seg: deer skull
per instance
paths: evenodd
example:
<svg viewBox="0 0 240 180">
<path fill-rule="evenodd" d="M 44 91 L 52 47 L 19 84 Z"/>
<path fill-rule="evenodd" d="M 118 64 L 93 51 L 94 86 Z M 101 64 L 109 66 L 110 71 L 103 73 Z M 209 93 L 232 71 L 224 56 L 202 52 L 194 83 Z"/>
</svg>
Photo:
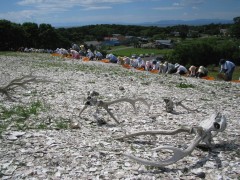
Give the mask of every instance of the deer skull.
<svg viewBox="0 0 240 180">
<path fill-rule="evenodd" d="M 196 135 L 187 149 L 183 150 L 175 147 L 168 146 L 164 146 L 158 147 L 153 149 L 153 151 L 158 151 L 164 149 L 172 151 L 174 153 L 172 157 L 166 160 L 160 161 L 152 161 L 140 158 L 137 157 L 130 154 L 126 154 L 126 152 L 124 155 L 142 164 L 152 166 L 159 167 L 163 167 L 169 165 L 170 165 L 191 154 L 191 153 L 195 148 L 201 141 L 205 142 L 208 146 L 212 147 L 211 143 L 212 139 L 212 137 L 216 136 L 219 132 L 223 132 L 226 129 L 227 123 L 225 116 L 220 113 L 215 113 L 210 116 L 210 118 L 205 120 L 197 126 L 189 127 L 182 127 L 178 129 L 174 130 L 168 130 L 150 131 L 146 131 L 130 134 L 116 139 L 130 138 L 131 137 L 143 135 L 154 135 L 158 134 L 167 135 L 172 135 L 183 132 Z"/>
</svg>

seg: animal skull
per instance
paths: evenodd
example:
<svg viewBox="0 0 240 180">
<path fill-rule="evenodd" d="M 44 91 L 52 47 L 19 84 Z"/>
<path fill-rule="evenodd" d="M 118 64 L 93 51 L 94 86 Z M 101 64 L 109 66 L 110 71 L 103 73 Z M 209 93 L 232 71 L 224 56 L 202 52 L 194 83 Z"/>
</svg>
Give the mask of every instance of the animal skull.
<svg viewBox="0 0 240 180">
<path fill-rule="evenodd" d="M 209 147 L 212 147 L 211 140 L 212 142 L 212 137 L 216 136 L 219 132 L 223 132 L 226 129 L 227 123 L 225 116 L 218 112 L 211 115 L 210 118 L 205 120 L 197 126 L 189 127 L 182 127 L 178 129 L 174 130 L 167 130 L 151 131 L 147 131 L 139 132 L 123 136 L 124 137 L 116 138 L 119 139 L 128 138 L 136 136 L 145 135 L 155 135 L 159 134 L 164 135 L 175 135 L 175 134 L 183 132 L 196 135 L 195 137 L 188 148 L 184 150 L 174 147 L 168 146 L 164 146 L 158 147 L 153 149 L 153 151 L 158 151 L 162 149 L 170 150 L 174 153 L 172 157 L 166 160 L 160 161 L 150 161 L 145 159 L 139 158 L 130 154 L 126 154 L 126 152 L 124 155 L 142 164 L 152 166 L 159 167 L 163 167 L 169 165 L 170 165 L 191 154 L 191 153 L 195 148 L 201 141 L 205 142 Z"/>
</svg>

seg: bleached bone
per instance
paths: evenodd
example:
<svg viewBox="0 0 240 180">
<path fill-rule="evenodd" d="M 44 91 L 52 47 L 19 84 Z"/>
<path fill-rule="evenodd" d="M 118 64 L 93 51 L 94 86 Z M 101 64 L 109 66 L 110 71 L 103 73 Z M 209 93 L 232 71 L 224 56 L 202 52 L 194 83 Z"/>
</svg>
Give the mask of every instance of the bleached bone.
<svg viewBox="0 0 240 180">
<path fill-rule="evenodd" d="M 164 102 L 166 103 L 165 107 L 167 112 L 172 113 L 174 108 L 174 104 L 173 101 L 167 98 L 164 98 Z"/>
<path fill-rule="evenodd" d="M 180 106 L 187 110 L 188 111 L 197 111 L 197 109 L 190 109 L 182 104 L 182 100 L 183 102 L 186 98 L 182 99 L 181 101 L 175 102 L 174 102 L 169 98 L 165 98 L 163 99 L 166 104 L 166 106 L 165 107 L 167 112 L 172 113 L 174 108 L 174 106 Z"/>
<path fill-rule="evenodd" d="M 117 124 L 119 124 L 119 122 L 115 117 L 111 111 L 110 112 L 109 106 L 116 103 L 123 102 L 129 102 L 133 107 L 136 114 L 136 105 L 135 107 L 136 102 L 140 101 L 142 102 L 150 108 L 150 106 L 145 99 L 141 98 L 134 99 L 124 98 L 123 98 L 109 102 L 105 102 L 97 99 L 97 95 L 95 96 L 88 96 L 84 106 L 82 110 L 80 111 L 79 116 L 80 116 L 85 109 L 89 106 L 96 106 L 97 111 L 99 107 L 101 107 L 105 109 L 110 116 L 114 119 Z"/>
<path fill-rule="evenodd" d="M 121 139 L 128 138 L 136 136 L 145 135 L 155 135 L 159 134 L 164 135 L 172 135 L 183 132 L 196 135 L 187 149 L 183 150 L 175 147 L 167 146 L 162 146 L 152 149 L 154 151 L 158 151 L 164 149 L 169 150 L 173 152 L 173 156 L 168 159 L 160 161 L 152 161 L 140 158 L 137 157 L 130 154 L 124 153 L 124 155 L 138 162 L 139 163 L 146 165 L 158 167 L 163 167 L 169 165 L 170 165 L 191 154 L 192 152 L 199 143 L 203 141 L 205 143 L 210 147 L 212 147 L 211 140 L 212 142 L 212 137 L 216 136 L 219 132 L 223 132 L 226 129 L 227 123 L 225 116 L 220 113 L 215 113 L 210 116 L 210 118 L 203 121 L 198 125 L 200 126 L 186 127 L 182 127 L 178 129 L 174 130 L 147 131 L 139 132 L 131 134 L 118 138 L 116 139 Z"/>
<path fill-rule="evenodd" d="M 92 96 L 90 97 L 95 96 L 99 96 L 99 93 L 95 91 L 89 91 L 87 92 L 88 96 Z"/>
<path fill-rule="evenodd" d="M 11 91 L 17 88 L 18 87 L 22 87 L 23 89 L 27 89 L 26 85 L 29 83 L 34 82 L 34 83 L 45 82 L 50 82 L 46 80 L 43 80 L 37 79 L 37 76 L 34 76 L 31 74 L 18 78 L 16 78 L 11 81 L 6 85 L 2 87 L 0 87 L 0 93 L 3 93 L 1 94 L 6 95 L 9 100 L 13 100 L 9 94 L 9 91 Z"/>
<path fill-rule="evenodd" d="M 96 111 L 93 115 L 93 116 L 96 120 L 99 126 L 100 125 L 106 124 L 106 123 L 102 117 L 100 117 L 98 111 Z"/>
</svg>

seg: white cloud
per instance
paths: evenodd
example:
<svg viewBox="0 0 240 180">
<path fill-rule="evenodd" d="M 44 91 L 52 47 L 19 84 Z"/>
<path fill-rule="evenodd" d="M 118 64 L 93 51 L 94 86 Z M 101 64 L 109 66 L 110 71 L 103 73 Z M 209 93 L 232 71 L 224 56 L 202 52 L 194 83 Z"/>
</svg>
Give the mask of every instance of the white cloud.
<svg viewBox="0 0 240 180">
<path fill-rule="evenodd" d="M 152 9 L 159 10 L 165 10 L 163 11 L 168 10 L 175 10 L 182 9 L 182 7 L 178 6 L 180 7 L 176 6 L 170 6 L 166 7 L 156 7 Z"/>
<path fill-rule="evenodd" d="M 180 6 L 180 4 L 175 2 L 174 4 L 173 2 L 173 6 Z"/>
<path fill-rule="evenodd" d="M 99 5 L 104 4 L 109 4 L 124 3 L 128 3 L 133 1 L 131 0 L 60 0 L 62 1 L 56 0 L 22 0 L 18 2 L 19 5 L 24 6 L 31 6 L 35 7 L 44 6 L 53 6 L 51 5 L 59 6 L 63 7 L 63 6 L 67 8 L 75 6 L 95 6 L 99 4 Z"/>
<path fill-rule="evenodd" d="M 183 6 L 195 6 L 200 5 L 204 3 L 205 3 L 206 0 L 181 0 L 179 4 Z"/>
<path fill-rule="evenodd" d="M 112 7 L 108 6 L 90 6 L 92 7 L 87 7 L 82 10 L 99 10 L 108 9 L 112 9 Z"/>
<path fill-rule="evenodd" d="M 74 7 L 79 7 L 80 9 L 87 10 L 96 10 L 111 9 L 113 4 L 128 3 L 129 3 L 135 0 L 60 0 L 62 1 L 56 0 L 22 0 L 17 3 L 17 4 L 21 6 L 27 7 L 31 7 L 32 9 L 43 10 L 46 12 L 44 13 L 51 13 L 52 11 L 56 12 L 58 11 L 60 12 L 69 10 Z"/>
<path fill-rule="evenodd" d="M 39 14 L 40 16 L 39 11 L 33 10 L 25 10 L 16 12 L 1 13 L 0 16 L 3 19 L 7 19 L 18 23 L 22 23 L 24 21 L 33 21 L 37 20 L 34 18 L 37 17 Z"/>
<path fill-rule="evenodd" d="M 129 3 L 138 0 L 60 0 L 21 0 L 16 4 L 27 10 L 25 10 L 5 13 L 0 13 L 0 17 L 4 19 L 8 19 L 15 22 L 33 21 L 37 21 L 37 22 L 46 20 L 50 18 L 55 17 L 62 12 L 71 11 L 72 8 L 77 7 L 81 10 L 88 11 L 102 10 L 111 9 L 112 5 L 124 3 Z"/>
<path fill-rule="evenodd" d="M 23 1 L 19 1 L 17 4 L 25 6 L 25 5 L 29 5 L 37 3 L 43 3 L 43 0 L 21 0 Z"/>
<path fill-rule="evenodd" d="M 6 13 L 0 12 L 0 19 L 7 19 L 11 21 L 20 23 L 25 22 L 47 23 L 60 22 L 64 23 L 71 22 L 77 22 L 81 23 L 86 21 L 86 23 L 99 22 L 111 22 L 115 23 L 120 22 L 133 22 L 156 21 L 160 19 L 184 19 L 204 17 L 216 17 L 220 18 L 224 16 L 231 19 L 231 16 L 236 17 L 237 15 L 228 14 L 221 10 L 217 10 L 221 12 L 215 12 L 216 8 L 210 12 L 205 12 L 204 8 L 200 8 L 208 1 L 206 0 L 174 0 L 170 1 L 162 0 L 18 0 L 17 4 L 20 8 L 18 9 L 24 9 L 21 11 L 10 12 Z M 127 4 L 131 3 L 130 9 L 123 9 L 123 14 L 119 8 L 121 8 L 121 4 Z M 114 14 L 115 12 L 110 9 L 116 8 L 116 16 L 114 15 L 108 15 L 107 16 L 108 12 Z M 141 6 L 146 4 L 146 2 L 150 4 L 141 8 Z M 138 13 L 139 11 L 136 12 L 136 9 L 140 9 L 142 13 Z M 151 10 L 147 10 L 150 6 L 154 6 Z M 235 11 L 230 11 L 235 14 L 239 13 Z M 198 16 L 195 16 L 195 12 L 199 14 Z M 138 4 L 134 6 L 133 2 Z M 184 12 L 189 13 L 184 15 Z"/>
</svg>

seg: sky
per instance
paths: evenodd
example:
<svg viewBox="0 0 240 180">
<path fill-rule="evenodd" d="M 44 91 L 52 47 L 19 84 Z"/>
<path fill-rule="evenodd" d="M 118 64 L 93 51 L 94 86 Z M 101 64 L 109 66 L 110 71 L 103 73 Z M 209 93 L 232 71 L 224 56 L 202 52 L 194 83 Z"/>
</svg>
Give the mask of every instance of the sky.
<svg viewBox="0 0 240 180">
<path fill-rule="evenodd" d="M 183 20 L 206 19 L 216 19 L 233 20 L 234 17 L 240 16 L 240 0 L 0 0 L 0 19 L 5 19 L 16 23 L 33 22 L 38 24 L 45 23 L 55 26 L 81 25 L 102 24 L 135 24 L 147 22 L 155 22 L 163 20 Z"/>
</svg>

